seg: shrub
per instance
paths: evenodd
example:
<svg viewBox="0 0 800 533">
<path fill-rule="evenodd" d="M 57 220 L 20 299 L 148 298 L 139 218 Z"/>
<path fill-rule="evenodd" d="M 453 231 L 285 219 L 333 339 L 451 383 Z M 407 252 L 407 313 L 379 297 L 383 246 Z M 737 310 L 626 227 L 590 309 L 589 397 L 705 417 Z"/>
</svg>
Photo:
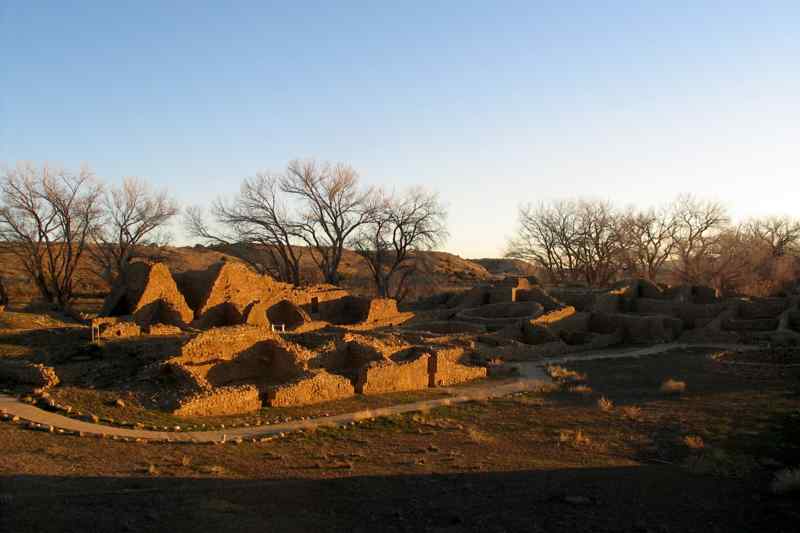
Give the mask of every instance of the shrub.
<svg viewBox="0 0 800 533">
<path fill-rule="evenodd" d="M 639 420 L 641 417 L 642 411 L 640 407 L 636 406 L 626 406 L 622 408 L 622 412 L 625 417 L 631 420 Z"/>
<path fill-rule="evenodd" d="M 683 443 L 689 448 L 693 450 L 700 450 L 705 448 L 705 444 L 701 436 L 694 435 L 688 435 L 683 438 Z"/>
<path fill-rule="evenodd" d="M 604 396 L 597 401 L 598 407 L 604 412 L 611 412 L 614 408 L 614 403 L 609 399 Z"/>
<path fill-rule="evenodd" d="M 591 445 L 591 439 L 580 430 L 575 431 L 569 430 L 560 430 L 559 435 L 559 443 L 564 444 L 569 444 L 576 447 L 585 447 Z"/>
</svg>

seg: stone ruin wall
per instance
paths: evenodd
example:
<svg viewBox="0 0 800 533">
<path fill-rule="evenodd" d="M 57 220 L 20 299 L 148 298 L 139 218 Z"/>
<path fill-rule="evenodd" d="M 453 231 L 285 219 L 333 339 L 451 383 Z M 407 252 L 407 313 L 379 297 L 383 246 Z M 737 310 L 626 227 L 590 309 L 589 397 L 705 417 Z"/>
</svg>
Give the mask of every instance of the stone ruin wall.
<svg viewBox="0 0 800 533">
<path fill-rule="evenodd" d="M 274 407 L 284 406 L 305 405 L 330 401 L 352 397 L 355 393 L 355 389 L 351 381 L 345 377 L 322 370 L 315 370 L 307 373 L 292 382 L 271 388 L 267 393 L 267 403 Z"/>
<path fill-rule="evenodd" d="M 406 362 L 396 363 L 390 360 L 374 362 L 361 368 L 355 384 L 355 391 L 360 394 L 378 394 L 383 393 L 426 389 L 429 385 L 428 362 L 430 355 L 424 354 L 414 360 Z"/>
<path fill-rule="evenodd" d="M 268 276 L 258 274 L 242 263 L 234 262 L 221 262 L 201 271 L 190 271 L 177 274 L 173 277 L 165 263 L 135 262 L 125 284 L 118 278 L 103 306 L 100 316 L 119 316 L 132 315 L 133 321 L 146 329 L 150 324 L 161 323 L 184 327 L 190 326 L 201 329 L 242 324 L 267 326 L 271 323 L 268 317 L 271 308 L 285 300 L 298 307 L 297 318 L 305 323 L 320 318 L 337 323 L 351 323 L 379 321 L 399 314 L 394 300 L 355 298 L 343 289 L 328 285 L 320 285 L 301 288 L 277 281 Z"/>
<path fill-rule="evenodd" d="M 173 411 L 174 415 L 187 417 L 192 416 L 218 416 L 245 413 L 256 411 L 262 408 L 261 393 L 255 386 L 247 385 L 244 386 L 221 387 L 188 396 L 181 400 L 177 408 Z"/>
<path fill-rule="evenodd" d="M 51 367 L 23 360 L 0 358 L 0 382 L 7 382 L 16 385 L 24 385 L 33 387 L 39 389 L 47 389 L 57 385 L 60 381 L 54 369 Z"/>
</svg>

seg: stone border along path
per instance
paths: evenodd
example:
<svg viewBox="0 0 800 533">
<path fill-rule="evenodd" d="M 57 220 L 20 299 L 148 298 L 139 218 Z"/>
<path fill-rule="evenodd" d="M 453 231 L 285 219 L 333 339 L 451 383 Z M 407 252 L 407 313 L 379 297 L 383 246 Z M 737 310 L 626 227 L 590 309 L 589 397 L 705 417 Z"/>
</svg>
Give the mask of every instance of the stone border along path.
<svg viewBox="0 0 800 533">
<path fill-rule="evenodd" d="M 53 413 L 25 403 L 12 396 L 0 393 L 0 412 L 13 422 L 26 424 L 33 429 L 115 439 L 185 443 L 211 443 L 240 442 L 244 439 L 268 439 L 283 436 L 288 433 L 319 428 L 352 425 L 360 421 L 417 411 L 424 411 L 432 408 L 497 397 L 539 389 L 551 381 L 543 368 L 547 365 L 589 360 L 629 358 L 662 354 L 676 349 L 697 348 L 736 350 L 763 349 L 759 346 L 726 344 L 697 344 L 667 343 L 641 348 L 569 355 L 533 362 L 520 362 L 509 365 L 518 369 L 522 377 L 494 385 L 483 383 L 471 387 L 455 389 L 442 388 L 455 394 L 451 397 L 420 401 L 318 418 L 293 421 L 279 424 L 233 428 L 225 430 L 182 432 L 169 432 L 131 429 L 90 423 Z"/>
</svg>

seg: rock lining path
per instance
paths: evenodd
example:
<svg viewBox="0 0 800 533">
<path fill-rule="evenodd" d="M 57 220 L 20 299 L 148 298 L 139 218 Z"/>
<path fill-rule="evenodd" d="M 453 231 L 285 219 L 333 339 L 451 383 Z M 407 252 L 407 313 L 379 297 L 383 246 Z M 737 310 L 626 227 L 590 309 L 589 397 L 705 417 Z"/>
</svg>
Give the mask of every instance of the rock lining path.
<svg viewBox="0 0 800 533">
<path fill-rule="evenodd" d="M 483 383 L 468 387 L 444 389 L 453 395 L 448 397 L 413 402 L 331 416 L 268 425 L 233 428 L 222 430 L 186 432 L 170 432 L 143 430 L 109 426 L 78 420 L 44 410 L 23 402 L 12 396 L 0 394 L 0 411 L 19 418 L 23 421 L 72 432 L 80 432 L 86 435 L 183 443 L 213 443 L 274 436 L 301 430 L 311 430 L 322 427 L 333 427 L 351 424 L 362 420 L 424 410 L 476 400 L 480 400 L 539 389 L 551 381 L 543 369 L 547 365 L 589 360 L 628 358 L 662 354 L 676 349 L 691 348 L 730 349 L 755 349 L 759 347 L 737 345 L 668 343 L 649 347 L 578 354 L 546 359 L 541 361 L 517 363 L 511 365 L 519 369 L 521 377 L 493 383 Z"/>
</svg>

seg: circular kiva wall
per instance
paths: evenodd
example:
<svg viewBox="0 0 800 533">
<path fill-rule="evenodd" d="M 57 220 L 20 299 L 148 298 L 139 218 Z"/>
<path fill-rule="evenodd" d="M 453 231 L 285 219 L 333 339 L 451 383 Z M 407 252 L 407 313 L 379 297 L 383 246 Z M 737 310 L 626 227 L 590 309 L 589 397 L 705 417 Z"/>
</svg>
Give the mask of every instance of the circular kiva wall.
<svg viewBox="0 0 800 533">
<path fill-rule="evenodd" d="M 543 314 L 544 308 L 540 303 L 528 301 L 524 302 L 503 303 L 491 304 L 463 310 L 456 315 L 456 319 L 477 324 L 481 324 L 491 329 L 500 328 L 517 322 L 524 319 L 533 319 Z"/>
<path fill-rule="evenodd" d="M 469 334 L 477 334 L 487 332 L 484 325 L 471 322 L 451 320 L 449 321 L 431 321 L 408 325 L 403 328 L 404 330 L 420 332 L 426 332 L 438 334 L 458 334 L 462 333 Z"/>
</svg>

